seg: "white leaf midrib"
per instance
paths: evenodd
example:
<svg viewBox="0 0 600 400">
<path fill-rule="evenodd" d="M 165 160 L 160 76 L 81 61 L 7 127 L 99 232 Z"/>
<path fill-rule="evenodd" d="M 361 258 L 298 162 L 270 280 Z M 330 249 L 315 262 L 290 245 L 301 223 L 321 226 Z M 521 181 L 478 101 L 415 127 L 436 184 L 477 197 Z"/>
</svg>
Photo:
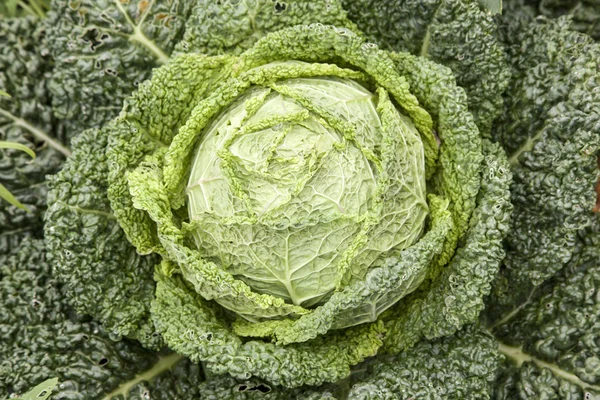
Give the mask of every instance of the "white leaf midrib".
<svg viewBox="0 0 600 400">
<path fill-rule="evenodd" d="M 151 52 L 156 58 L 159 63 L 164 64 L 169 61 L 169 56 L 151 40 L 146 36 L 141 27 L 154 4 L 154 0 L 148 5 L 141 18 L 139 24 L 135 24 L 119 0 L 113 0 L 113 2 L 119 11 L 133 30 L 133 34 L 128 35 L 130 41 L 139 43 Z"/>
<path fill-rule="evenodd" d="M 540 368 L 544 368 L 548 369 L 557 377 L 578 386 L 584 390 L 590 389 L 596 391 L 600 391 L 600 386 L 590 384 L 582 380 L 578 376 L 563 369 L 558 365 L 544 361 L 524 351 L 521 347 L 511 346 L 504 343 L 498 340 L 500 353 L 501 353 L 511 360 L 519 367 L 525 362 L 532 362 Z"/>
<path fill-rule="evenodd" d="M 162 357 L 149 369 L 140 373 L 130 380 L 123 383 L 105 396 L 102 400 L 110 400 L 117 396 L 122 395 L 125 399 L 135 385 L 145 381 L 151 381 L 163 373 L 173 368 L 178 362 L 182 361 L 185 357 L 176 353 L 174 353 L 169 355 Z"/>
<path fill-rule="evenodd" d="M 50 136 L 27 121 L 22 118 L 18 117 L 10 112 L 4 109 L 0 108 L 0 115 L 2 115 L 13 121 L 13 124 L 27 130 L 38 140 L 46 142 L 48 146 L 53 148 L 61 153 L 67 157 L 71 155 L 71 151 L 66 147 L 55 139 Z"/>
</svg>

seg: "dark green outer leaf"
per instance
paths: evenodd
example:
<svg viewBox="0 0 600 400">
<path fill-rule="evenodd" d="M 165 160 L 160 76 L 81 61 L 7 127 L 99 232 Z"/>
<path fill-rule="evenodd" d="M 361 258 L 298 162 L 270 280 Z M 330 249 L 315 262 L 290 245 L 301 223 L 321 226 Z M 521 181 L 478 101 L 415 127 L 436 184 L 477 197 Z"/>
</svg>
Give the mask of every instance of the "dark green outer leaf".
<svg viewBox="0 0 600 400">
<path fill-rule="evenodd" d="M 489 399 L 496 372 L 501 360 L 495 340 L 487 333 L 474 326 L 468 326 L 455 334 L 432 342 L 422 341 L 413 348 L 389 360 L 374 360 L 368 363 L 369 370 L 362 380 L 351 388 L 348 399 L 359 400 L 402 399 Z"/>
<path fill-rule="evenodd" d="M 341 381 L 334 385 L 326 385 L 319 387 L 311 387 L 307 386 L 294 389 L 281 388 L 257 379 L 238 380 L 225 376 L 211 377 L 199 387 L 202 400 L 247 400 L 256 399 L 273 400 L 296 399 L 300 400 L 313 399 L 346 399 L 350 400 L 417 399 L 489 399 L 496 371 L 501 361 L 496 342 L 489 334 L 473 326 L 468 326 L 456 334 L 432 342 L 422 341 L 413 348 L 393 357 L 378 356 L 358 366 L 353 377 L 345 381 Z"/>
<path fill-rule="evenodd" d="M 134 376 L 138 370 L 153 365 L 156 358 L 136 344 L 127 342 L 113 342 L 105 330 L 95 322 L 85 322 L 74 318 L 61 293 L 60 286 L 51 275 L 51 264 L 47 262 L 44 251 L 44 241 L 20 235 L 18 246 L 10 250 L 4 247 L 0 248 L 0 398 L 13 393 L 21 393 L 49 378 L 59 377 L 62 396 L 55 396 L 55 399 L 88 399 L 97 397 L 104 389 L 116 385 L 121 380 Z"/>
<path fill-rule="evenodd" d="M 505 90 L 510 76 L 504 53 L 496 38 L 496 27 L 491 16 L 480 10 L 476 2 L 468 0 L 406 0 L 390 1 L 368 0 L 343 0 L 343 5 L 348 11 L 349 16 L 366 35 L 372 41 L 387 49 L 398 51 L 406 51 L 429 58 L 452 69 L 458 84 L 466 90 L 470 109 L 481 132 L 485 135 L 489 135 L 493 120 L 502 112 L 502 94 Z"/>
<path fill-rule="evenodd" d="M 54 114 L 59 118 L 69 120 L 69 135 L 73 136 L 89 127 L 100 127 L 117 115 L 121 108 L 124 98 L 134 91 L 137 85 L 150 77 L 152 68 L 167 62 L 172 50 L 181 37 L 193 2 L 188 0 L 154 1 L 139 0 L 135 1 L 56 0 L 45 22 L 48 32 L 46 43 L 56 63 L 49 86 L 53 96 L 52 102 Z"/>
<path fill-rule="evenodd" d="M 290 0 L 284 1 L 262 0 L 249 1 L 229 0 L 216 1 L 206 0 L 201 0 L 196 3 L 188 22 L 183 40 L 176 47 L 177 51 L 187 53 L 193 52 L 210 55 L 223 54 L 229 54 L 238 55 L 245 50 L 249 49 L 256 41 L 268 33 L 284 28 L 296 25 L 305 25 L 317 22 L 338 27 L 344 27 L 356 30 L 355 25 L 348 20 L 339 0 Z"/>
<path fill-rule="evenodd" d="M 222 375 L 212 377 L 202 384 L 200 386 L 199 392 L 203 400 L 313 400 L 333 400 L 345 398 L 338 388 L 333 385 L 325 385 L 317 387 L 303 387 L 295 389 L 284 388 L 275 386 L 255 378 L 247 380 L 237 380 L 229 376 Z"/>
<path fill-rule="evenodd" d="M 505 102 L 505 113 L 497 122 L 494 135 L 507 151 L 514 175 L 514 181 L 511 190 L 515 210 L 513 214 L 513 228 L 506 242 L 507 254 L 492 304 L 496 314 L 505 314 L 501 309 L 504 304 L 509 311 L 529 294 L 531 286 L 539 285 L 566 265 L 573 255 L 578 231 L 588 225 L 596 200 L 595 185 L 598 179 L 597 156 L 600 144 L 600 68 L 597 61 L 600 56 L 600 47 L 588 37 L 572 30 L 567 19 L 551 21 L 543 18 L 534 20 L 520 9 L 502 17 L 502 37 L 506 44 L 514 73 Z"/>
<path fill-rule="evenodd" d="M 507 356 L 508 362 L 497 383 L 496 399 L 526 399 L 533 398 L 556 399 L 600 399 L 600 345 L 598 341 L 600 325 L 597 317 L 600 311 L 600 220 L 596 216 L 592 226 L 579 232 L 574 256 L 569 265 L 532 292 L 525 303 L 511 314 L 494 323 L 491 330 L 501 342 L 500 350 Z"/>
<path fill-rule="evenodd" d="M 597 41 L 600 40 L 600 1 L 596 0 L 582 0 L 578 1 L 564 0 L 536 0 L 527 2 L 535 6 L 537 12 L 551 18 L 555 18 L 564 15 L 569 15 L 573 20 L 573 28 L 581 32 L 591 36 Z"/>
<path fill-rule="evenodd" d="M 152 347 L 159 345 L 160 339 L 148 319 L 150 303 L 154 296 L 154 282 L 152 278 L 152 271 L 158 256 L 140 256 L 129 242 L 112 214 L 107 197 L 108 168 L 105 153 L 107 138 L 103 131 L 89 130 L 78 136 L 73 142 L 75 150 L 59 174 L 49 178 L 50 192 L 48 196 L 49 209 L 46 215 L 45 235 L 48 248 L 48 258 L 55 266 L 55 275 L 62 281 L 66 298 L 77 312 L 90 315 L 101 322 L 115 334 L 133 337 Z"/>
<path fill-rule="evenodd" d="M 485 316 L 494 333 L 501 341 L 501 350 L 509 360 L 497 383 L 495 397 L 499 399 L 594 399 L 600 396 L 597 336 L 599 243 L 597 217 L 591 213 L 597 199 L 594 187 L 598 179 L 597 155 L 600 145 L 600 74 L 598 63 L 600 48 L 590 38 L 572 30 L 568 19 L 549 20 L 543 17 L 533 18 L 531 8 L 522 7 L 522 2 L 513 2 L 501 20 L 501 37 L 506 46 L 513 71 L 513 77 L 507 92 L 505 113 L 498 121 L 494 134 L 509 153 L 515 179 L 512 186 L 513 228 L 506 242 L 507 256 L 488 302 Z"/>
<path fill-rule="evenodd" d="M 118 114 L 124 100 L 139 84 L 151 77 L 151 69 L 167 62 L 173 50 L 185 35 L 185 40 L 177 46 L 178 51 L 214 54 L 234 50 L 238 53 L 252 45 L 258 38 L 271 31 L 298 23 L 322 22 L 345 26 L 351 25 L 337 0 L 319 2 L 297 1 L 284 3 L 262 0 L 254 2 L 224 1 L 220 2 L 179 0 L 165 1 L 103 1 L 85 0 L 81 1 L 55 0 L 46 22 L 48 32 L 47 45 L 57 64 L 50 82 L 53 110 L 57 117 L 69 120 L 69 135 L 73 136 L 90 127 L 100 127 Z"/>
<path fill-rule="evenodd" d="M 45 198 L 47 190 L 44 181 L 45 174 L 56 172 L 62 163 L 63 155 L 69 153 L 62 143 L 65 139 L 62 126 L 53 118 L 50 106 L 50 97 L 47 87 L 46 75 L 52 69 L 52 63 L 47 54 L 47 49 L 41 44 L 46 34 L 34 17 L 18 19 L 0 19 L 0 89 L 11 96 L 0 96 L 0 141 L 16 142 L 34 151 L 38 155 L 34 161 L 26 154 L 14 149 L 0 149 L 0 181 L 30 212 L 17 208 L 0 198 L 0 241 L 16 232 L 27 230 L 37 231 L 41 225 L 46 203 Z"/>
<path fill-rule="evenodd" d="M 101 325 L 75 314 L 62 294 L 60 282 L 51 274 L 52 266 L 47 260 L 44 248 L 44 242 L 24 234 L 14 235 L 10 248 L 0 241 L 0 398 L 23 394 L 31 388 L 49 378 L 58 378 L 59 384 L 51 400 L 88 400 L 105 399 L 134 400 L 154 399 L 163 400 L 176 400 L 197 399 L 199 383 L 204 379 L 200 367 L 177 355 L 159 355 L 142 348 L 137 342 L 117 339 Z"/>
</svg>

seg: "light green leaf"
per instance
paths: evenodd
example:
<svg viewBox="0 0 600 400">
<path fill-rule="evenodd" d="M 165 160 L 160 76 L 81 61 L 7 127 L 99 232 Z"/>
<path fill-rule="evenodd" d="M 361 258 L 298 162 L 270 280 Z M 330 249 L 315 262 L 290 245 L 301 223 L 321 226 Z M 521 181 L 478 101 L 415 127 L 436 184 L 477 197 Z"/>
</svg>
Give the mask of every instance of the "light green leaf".
<svg viewBox="0 0 600 400">
<path fill-rule="evenodd" d="M 16 199 L 12 193 L 3 185 L 0 182 L 0 198 L 1 198 L 7 201 L 12 205 L 27 211 L 29 211 L 29 209 Z M 0 141 L 0 149 L 13 149 L 20 150 L 26 153 L 35 159 L 36 155 L 31 149 L 19 143 L 14 142 Z"/>
<path fill-rule="evenodd" d="M 0 90 L 0 96 L 5 97 L 11 98 L 11 96 L 7 93 L 4 91 Z"/>
<path fill-rule="evenodd" d="M 1 198 L 7 201 L 12 205 L 16 207 L 20 208 L 24 210 L 29 211 L 29 209 L 16 199 L 12 194 L 5 186 L 0 183 L 0 198 Z"/>
<path fill-rule="evenodd" d="M 34 160 L 36 156 L 35 152 L 26 146 L 19 143 L 14 142 L 0 141 L 0 149 L 14 149 L 22 151 L 26 153 L 32 157 Z"/>
<path fill-rule="evenodd" d="M 46 11 L 50 8 L 50 0 L 28 0 L 28 8 L 33 12 L 33 14 L 43 19 L 46 15 Z M 18 3 L 24 7 L 27 5 L 23 0 Z"/>
<path fill-rule="evenodd" d="M 15 399 L 18 400 L 47 400 L 51 395 L 53 390 L 58 383 L 58 378 L 53 378 L 45 381 L 38 385 L 22 397 Z"/>
<path fill-rule="evenodd" d="M 478 0 L 479 3 L 481 7 L 489 13 L 492 14 L 501 14 L 502 12 L 502 0 Z"/>
</svg>

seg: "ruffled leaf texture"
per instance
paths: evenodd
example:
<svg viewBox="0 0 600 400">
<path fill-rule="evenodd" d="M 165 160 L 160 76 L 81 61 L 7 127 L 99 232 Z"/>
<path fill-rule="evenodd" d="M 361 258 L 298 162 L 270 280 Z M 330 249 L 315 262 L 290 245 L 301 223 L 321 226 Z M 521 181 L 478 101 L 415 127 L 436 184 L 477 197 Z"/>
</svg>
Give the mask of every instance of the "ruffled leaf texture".
<svg viewBox="0 0 600 400">
<path fill-rule="evenodd" d="M 500 350 L 506 357 L 505 366 L 500 371 L 494 394 L 495 399 L 525 399 L 540 397 L 551 399 L 596 399 L 600 394 L 600 375 L 597 368 L 600 351 L 597 342 L 599 302 L 597 293 L 600 289 L 600 230 L 600 222 L 596 216 L 591 227 L 579 231 L 573 259 L 553 277 L 534 289 L 527 298 L 510 313 L 494 319 L 489 316 L 493 333 L 500 342 Z"/>
<path fill-rule="evenodd" d="M 571 29 L 571 24 L 567 18 L 551 20 L 542 17 L 534 19 L 517 6 L 513 12 L 508 11 L 501 21 L 501 34 L 511 61 L 513 76 L 505 100 L 505 112 L 495 125 L 494 136 L 507 152 L 514 178 L 511 188 L 511 200 L 514 205 L 511 230 L 505 245 L 507 253 L 491 306 L 501 316 L 525 299 L 534 286 L 538 286 L 569 264 L 576 248 L 578 232 L 591 224 L 596 198 L 595 186 L 598 179 L 597 154 L 600 147 L 600 71 L 597 63 L 600 47 L 589 37 Z"/>
<path fill-rule="evenodd" d="M 152 270 L 159 259 L 156 255 L 140 256 L 129 242 L 112 213 L 106 194 L 108 186 L 108 169 L 106 155 L 107 136 L 99 130 L 87 130 L 73 140 L 74 152 L 58 175 L 47 178 L 51 189 L 48 195 L 49 208 L 46 214 L 45 234 L 49 261 L 55 264 L 55 276 L 62 282 L 65 297 L 78 313 L 89 315 L 102 322 L 105 327 L 116 335 L 124 335 L 135 338 L 150 347 L 160 347 L 160 338 L 149 319 L 150 304 L 154 296 L 155 283 L 152 278 Z"/>
<path fill-rule="evenodd" d="M 176 43 L 181 39 L 193 3 L 189 1 L 102 1 L 88 0 L 80 1 L 58 0 L 53 2 L 45 22 L 47 32 L 46 45 L 56 63 L 48 84 L 52 97 L 52 107 L 55 117 L 68 121 L 68 134 L 73 137 L 87 128 L 100 127 L 116 116 L 121 108 L 124 98 L 134 91 L 137 85 L 150 77 L 152 69 L 168 61 L 169 56 Z"/>
<path fill-rule="evenodd" d="M 0 149 L 0 183 L 8 189 L 29 211 L 12 206 L 0 198 L 0 235 L 6 240 L 12 233 L 37 229 L 41 224 L 46 206 L 47 185 L 44 181 L 45 175 L 57 172 L 69 151 L 65 146 L 66 136 L 63 124 L 52 116 L 51 101 L 46 76 L 52 69 L 53 64 L 46 47 L 40 45 L 46 35 L 44 28 L 36 18 L 27 18 L 0 19 L 0 91 L 7 93 L 10 97 L 0 96 L 0 141 L 16 142 L 34 151 L 37 155 L 33 161 L 27 153 L 12 149 Z"/>
<path fill-rule="evenodd" d="M 200 394 L 207 399 L 239 400 L 264 399 L 340 399 L 354 400 L 407 399 L 445 399 L 456 398 L 489 399 L 496 371 L 503 358 L 498 354 L 496 341 L 486 332 L 475 326 L 467 326 L 455 334 L 432 342 L 424 341 L 394 357 L 377 357 L 359 366 L 354 376 L 335 385 L 324 385 L 320 387 L 304 387 L 293 389 L 282 388 L 257 379 L 237 380 L 227 376 L 211 377 L 200 386 Z"/>
<path fill-rule="evenodd" d="M 251 1 L 192 1 L 188 0 L 156 1 L 137 0 L 133 1 L 54 0 L 45 22 L 47 32 L 46 45 L 56 64 L 48 84 L 52 96 L 52 108 L 55 116 L 68 122 L 68 133 L 71 137 L 88 128 L 98 128 L 117 116 L 125 99 L 143 82 L 151 77 L 153 69 L 166 63 L 175 49 L 180 52 L 199 52 L 209 54 L 228 52 L 240 52 L 248 48 L 262 35 L 286 26 L 319 22 L 351 27 L 337 0 L 315 2 L 305 0 L 287 1 L 285 5 L 267 0 Z"/>
<path fill-rule="evenodd" d="M 51 275 L 51 267 L 45 259 L 42 241 L 29 237 L 22 237 L 18 250 L 7 251 L 3 248 L 1 254 L 0 282 L 2 289 L 0 300 L 3 310 L 0 316 L 0 353 L 3 357 L 0 366 L 0 396 L 23 395 L 29 388 L 50 378 L 58 378 L 59 383 L 54 392 L 53 399 L 87 399 L 122 398 L 128 400 L 154 398 L 169 400 L 214 399 L 365 399 L 381 393 L 429 396 L 424 398 L 444 398 L 451 394 L 487 396 L 489 383 L 499 360 L 495 343 L 488 335 L 471 326 L 455 335 L 433 342 L 424 342 L 394 358 L 378 358 L 371 361 L 357 383 L 288 389 L 255 379 L 237 380 L 227 376 L 209 376 L 203 384 L 204 376 L 200 367 L 176 355 L 158 355 L 142 348 L 134 341 L 116 339 L 100 325 L 77 316 L 65 303 L 60 292 L 60 284 Z M 423 367 L 422 358 L 426 353 L 427 367 Z M 442 385 L 449 380 L 454 383 L 450 386 Z"/>
<path fill-rule="evenodd" d="M 352 309 L 366 300 L 377 303 L 379 299 L 348 300 L 361 295 L 354 286 L 338 299 L 312 311 L 284 303 L 278 298 L 256 293 L 211 262 L 203 260 L 196 251 L 187 247 L 184 237 L 175 222 L 177 217 L 172 210 L 182 203 L 182 182 L 186 176 L 184 160 L 190 160 L 196 136 L 216 112 L 227 105 L 252 84 L 282 90 L 272 82 L 281 79 L 332 73 L 327 66 L 277 63 L 273 61 L 298 60 L 323 62 L 339 58 L 363 70 L 391 93 L 413 119 L 425 141 L 429 140 L 431 121 L 407 91 L 402 78 L 395 74 L 395 64 L 384 52 L 365 44 L 350 31 L 320 25 L 311 25 L 281 31 L 267 36 L 239 58 L 227 57 L 210 58 L 189 56 L 177 60 L 141 89 L 138 96 L 127 103 L 127 111 L 117 120 L 109 141 L 109 196 L 116 216 L 139 252 L 156 251 L 172 262 L 163 263 L 155 276 L 159 283 L 153 318 L 169 345 L 194 359 L 209 360 L 207 367 L 221 373 L 228 371 L 236 376 L 258 375 L 284 385 L 317 384 L 347 376 L 348 367 L 366 356 L 374 354 L 379 346 L 380 328 L 363 326 L 351 331 L 358 341 L 350 347 L 343 346 L 338 334 L 333 332 L 322 338 L 317 337 L 336 324 L 336 318 L 342 311 L 352 315 Z M 447 167 L 437 174 L 441 192 L 448 195 L 451 204 L 450 215 L 456 229 L 449 228 L 446 212 L 432 213 L 432 229 L 421 241 L 402 256 L 420 266 L 420 275 L 431 274 L 427 267 L 441 250 L 437 263 L 442 265 L 454 253 L 454 247 L 464 231 L 475 202 L 472 193 L 478 191 L 480 162 L 478 133 L 465 107 L 461 126 L 451 120 L 440 122 L 439 135 L 448 147 L 442 145 L 441 162 Z M 222 354 L 244 354 L 245 349 L 258 346 L 268 353 L 272 346 L 256 340 L 243 344 L 225 330 L 214 335 L 219 318 L 201 312 L 203 305 L 199 303 L 192 314 L 179 309 L 178 304 L 194 304 L 193 299 L 173 301 L 192 288 L 207 300 L 213 299 L 226 308 L 254 318 L 301 315 L 297 322 L 290 318 L 280 324 L 287 325 L 276 333 L 282 344 L 300 342 L 276 349 L 287 354 L 284 369 L 278 360 L 265 356 L 267 363 L 236 356 L 230 360 Z M 328 361 L 317 377 L 307 370 L 288 378 L 287 369 L 307 363 L 311 343 L 315 349 L 323 347 L 322 359 Z M 187 64 L 197 65 L 197 88 L 187 82 L 184 90 L 171 78 L 178 76 Z M 176 89 L 166 92 L 166 96 L 179 96 L 179 109 L 172 109 L 173 102 L 159 102 L 156 96 L 172 83 Z M 162 110 L 142 109 L 139 104 L 162 107 L 168 105 L 170 118 L 156 119 Z M 216 345 L 203 342 L 221 337 L 232 350 L 220 350 Z M 231 65 L 237 66 L 232 79 L 217 85 L 227 72 Z M 194 109 L 182 96 L 196 96 L 202 99 Z M 458 99 L 444 98 L 460 107 L 463 91 L 457 91 Z M 184 279 L 176 288 L 168 279 L 179 281 L 179 273 Z M 260 329 L 262 337 L 275 324 L 271 324 Z M 371 313 L 371 317 L 357 323 L 373 321 L 378 314 Z M 196 318 L 196 323 L 186 323 L 185 318 Z M 329 125 L 341 125 L 330 117 Z M 392 285 L 386 294 L 399 290 Z M 182 126 L 175 136 L 172 132 L 177 126 Z M 213 355 L 221 358 L 217 363 L 212 360 Z M 302 343 L 310 338 L 315 342 Z M 390 306 L 385 304 L 380 311 Z"/>
<path fill-rule="evenodd" d="M 343 0 L 342 3 L 347 11 L 349 17 L 366 36 L 370 40 L 384 48 L 396 51 L 402 51 L 425 57 L 450 68 L 454 74 L 458 85 L 464 88 L 467 94 L 469 108 L 482 135 L 489 136 L 493 122 L 503 111 L 503 94 L 507 87 L 510 73 L 505 54 L 497 36 L 497 26 L 486 10 L 481 10 L 476 1 L 462 0 L 405 0 L 389 1 L 367 0 Z"/>
<path fill-rule="evenodd" d="M 0 398 L 10 398 L 24 396 L 33 388 L 49 379 L 59 379 L 51 399 L 80 400 L 111 398 L 122 395 L 127 399 L 161 398 L 166 399 L 197 398 L 198 387 L 203 378 L 200 368 L 179 356 L 171 354 L 162 355 L 146 350 L 135 341 L 118 339 L 100 324 L 75 313 L 62 293 L 64 288 L 52 273 L 52 263 L 47 261 L 44 241 L 26 233 L 12 235 L 12 243 L 0 242 Z"/>
<path fill-rule="evenodd" d="M 468 110 L 466 93 L 456 85 L 450 69 L 403 53 L 387 53 L 365 43 L 348 29 L 314 25 L 287 29 L 268 36 L 240 56 L 182 55 L 154 72 L 153 79 L 141 85 L 137 93 L 126 100 L 122 115 L 102 129 L 86 131 L 74 140 L 74 152 L 61 173 L 53 178 L 46 229 L 49 255 L 76 311 L 94 316 L 115 334 L 136 338 L 147 346 L 159 346 L 162 338 L 174 350 L 205 364 L 210 371 L 246 378 L 254 375 L 284 386 L 316 385 L 348 377 L 351 366 L 376 353 L 385 342 L 385 351 L 395 354 L 416 344 L 423 337 L 433 339 L 453 333 L 476 318 L 503 253 L 499 245 L 505 234 L 511 207 L 507 199 L 510 176 L 502 150 L 482 140 Z M 428 165 L 433 187 L 432 222 L 427 235 L 400 255 L 400 260 L 369 271 L 367 278 L 347 286 L 318 309 L 307 310 L 250 290 L 247 285 L 197 256 L 182 238 L 177 221 L 181 214 L 170 209 L 181 207 L 186 161 L 191 157 L 195 136 L 212 114 L 252 83 L 272 82 L 278 73 L 289 74 L 285 64 L 272 66 L 265 64 L 294 59 L 320 63 L 344 58 L 386 88 L 412 118 L 429 151 Z M 245 327 L 233 326 L 229 314 L 211 299 L 230 307 L 245 307 L 249 316 L 267 311 L 302 316 L 268 326 L 253 325 L 245 331 L 256 339 L 238 337 Z M 419 289 L 386 314 L 384 321 L 365 324 L 398 300 L 392 294 L 402 289 L 407 266 L 412 263 L 425 271 Z M 327 333 L 340 315 L 361 316 L 356 327 Z M 440 171 L 436 172 L 434 128 L 442 143 L 439 158 Z M 272 336 L 280 345 L 255 337 Z M 365 305 L 377 311 L 364 313 Z"/>
<path fill-rule="evenodd" d="M 513 227 L 506 241 L 506 257 L 487 303 L 484 316 L 492 332 L 500 342 L 500 350 L 507 359 L 495 386 L 494 398 L 501 399 L 595 399 L 600 395 L 597 340 L 598 290 L 598 217 L 593 211 L 596 201 L 595 187 L 598 179 L 597 158 L 600 128 L 598 46 L 590 37 L 574 31 L 570 20 L 564 17 L 552 20 L 543 17 L 533 18 L 531 12 L 515 1 L 501 19 L 501 37 L 507 48 L 513 71 L 503 117 L 497 121 L 496 137 L 507 151 L 514 177 L 511 193 L 515 209 L 512 220 Z"/>
<path fill-rule="evenodd" d="M 600 3 L 596 0 L 588 0 L 577 2 L 573 2 L 562 0 L 537 0 L 535 1 L 527 1 L 527 5 L 533 8 L 531 12 L 544 15 L 549 18 L 557 18 L 565 15 L 572 19 L 572 28 L 592 37 L 596 41 L 600 40 Z"/>
</svg>

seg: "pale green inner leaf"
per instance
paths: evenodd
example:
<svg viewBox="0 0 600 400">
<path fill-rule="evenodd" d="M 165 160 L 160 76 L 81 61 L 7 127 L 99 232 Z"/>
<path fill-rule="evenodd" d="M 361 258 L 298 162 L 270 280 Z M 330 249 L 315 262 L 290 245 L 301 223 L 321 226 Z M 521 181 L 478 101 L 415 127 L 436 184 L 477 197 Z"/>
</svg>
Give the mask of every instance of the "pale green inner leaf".
<svg viewBox="0 0 600 400">
<path fill-rule="evenodd" d="M 327 299 L 336 288 L 356 278 L 362 278 L 371 267 L 381 264 L 386 257 L 411 245 L 420 237 L 428 208 L 425 197 L 424 151 L 418 132 L 410 120 L 392 107 L 398 117 L 382 122 L 378 110 L 380 97 L 350 79 L 333 77 L 283 79 L 266 87 L 254 87 L 223 112 L 204 132 L 195 157 L 188 184 L 188 208 L 195 242 L 203 257 L 216 263 L 260 293 L 270 294 L 304 307 L 314 306 Z"/>
</svg>

